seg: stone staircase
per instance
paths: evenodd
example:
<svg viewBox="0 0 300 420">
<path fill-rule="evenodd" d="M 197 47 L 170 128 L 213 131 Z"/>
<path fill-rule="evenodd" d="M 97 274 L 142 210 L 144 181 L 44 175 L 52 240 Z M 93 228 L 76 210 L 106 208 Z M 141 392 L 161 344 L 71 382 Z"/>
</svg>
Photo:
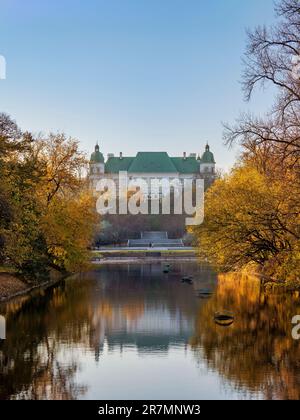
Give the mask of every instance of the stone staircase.
<svg viewBox="0 0 300 420">
<path fill-rule="evenodd" d="M 184 247 L 183 241 L 180 239 L 168 239 L 168 232 L 141 232 L 141 239 L 132 239 L 128 240 L 128 247 L 141 247 L 146 248 L 144 247 L 157 248 L 167 248 Z"/>
</svg>

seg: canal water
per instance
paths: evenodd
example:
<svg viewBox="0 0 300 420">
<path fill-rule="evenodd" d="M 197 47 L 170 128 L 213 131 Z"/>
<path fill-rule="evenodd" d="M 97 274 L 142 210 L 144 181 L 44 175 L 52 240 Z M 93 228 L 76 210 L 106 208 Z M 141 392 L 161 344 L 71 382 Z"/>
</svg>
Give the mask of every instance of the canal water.
<svg viewBox="0 0 300 420">
<path fill-rule="evenodd" d="M 230 399 L 300 399 L 300 342 L 292 338 L 292 318 L 300 312 L 300 301 L 298 293 L 284 294 L 264 293 L 257 278 L 241 275 L 216 275 L 208 268 L 192 262 L 172 264 L 169 274 L 163 272 L 163 264 L 113 265 L 102 266 L 96 271 L 70 278 L 56 287 L 14 300 L 0 307 L 2 335 L 7 339 L 0 341 L 0 399 Z M 235 322 L 229 327 L 218 326 L 214 321 L 215 311 L 230 310 L 235 314 Z M 206 298 L 199 298 L 198 289 L 211 289 L 214 293 Z M 194 277 L 193 285 L 181 283 L 182 276 Z"/>
</svg>

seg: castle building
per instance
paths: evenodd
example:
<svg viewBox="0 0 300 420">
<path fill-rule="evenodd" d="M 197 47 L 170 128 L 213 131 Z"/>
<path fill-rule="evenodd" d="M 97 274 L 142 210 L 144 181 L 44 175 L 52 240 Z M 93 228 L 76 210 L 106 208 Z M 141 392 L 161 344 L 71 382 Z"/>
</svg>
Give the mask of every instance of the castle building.
<svg viewBox="0 0 300 420">
<path fill-rule="evenodd" d="M 97 143 L 90 159 L 90 170 L 89 177 L 92 188 L 96 188 L 97 182 L 104 177 L 118 181 L 119 173 L 126 171 L 129 179 L 141 178 L 145 180 L 150 184 L 150 180 L 154 178 L 159 179 L 167 178 L 172 179 L 177 178 L 183 181 L 186 179 L 204 179 L 205 183 L 205 188 L 207 188 L 214 182 L 216 174 L 215 168 L 216 164 L 214 156 L 210 149 L 209 145 L 207 144 L 204 152 L 201 156 L 193 153 L 188 156 L 185 152 L 181 157 L 171 157 L 165 152 L 138 152 L 135 157 L 131 157 L 123 156 L 123 152 L 118 156 L 109 153 L 106 162 L 98 144 Z"/>
</svg>

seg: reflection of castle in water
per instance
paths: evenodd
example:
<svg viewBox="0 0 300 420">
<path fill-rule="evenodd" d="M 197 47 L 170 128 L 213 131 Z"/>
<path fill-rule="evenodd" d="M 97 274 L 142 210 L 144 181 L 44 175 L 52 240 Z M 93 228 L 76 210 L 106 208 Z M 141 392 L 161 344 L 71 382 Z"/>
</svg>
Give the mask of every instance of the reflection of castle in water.
<svg viewBox="0 0 300 420">
<path fill-rule="evenodd" d="M 162 278 L 162 267 L 159 265 L 128 266 L 121 266 L 112 270 L 108 268 L 100 274 L 94 274 L 96 280 L 101 278 L 101 290 L 93 297 L 92 329 L 93 333 L 91 339 L 92 345 L 96 350 L 96 358 L 103 350 L 105 342 L 109 351 L 121 350 L 125 347 L 135 347 L 139 353 L 148 353 L 154 351 L 166 352 L 170 347 L 186 345 L 194 332 L 195 310 L 199 303 L 196 299 L 193 299 L 194 289 L 177 283 L 183 271 L 180 267 L 166 278 Z"/>
<path fill-rule="evenodd" d="M 97 339 L 100 350 L 102 350 L 105 340 L 110 351 L 125 346 L 135 346 L 139 352 L 152 350 L 167 351 L 169 347 L 187 343 L 193 332 L 194 324 L 194 320 L 183 317 L 179 311 L 174 314 L 162 306 L 161 308 L 156 308 L 146 307 L 142 316 L 138 319 L 133 321 L 125 317 L 122 310 L 118 310 L 114 312 L 113 317 L 109 322 L 99 325 L 100 329 L 98 333 Z"/>
</svg>

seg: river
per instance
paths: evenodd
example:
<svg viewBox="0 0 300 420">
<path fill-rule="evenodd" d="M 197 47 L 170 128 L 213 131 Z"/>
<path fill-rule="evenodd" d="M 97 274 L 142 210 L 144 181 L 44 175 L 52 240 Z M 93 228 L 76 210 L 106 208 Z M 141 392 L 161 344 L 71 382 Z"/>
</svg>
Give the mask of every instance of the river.
<svg viewBox="0 0 300 420">
<path fill-rule="evenodd" d="M 0 399 L 228 399 L 300 399 L 300 342 L 292 338 L 292 318 L 300 313 L 300 293 L 278 294 L 265 294 L 257 278 L 241 274 L 216 275 L 207 267 L 189 262 L 173 263 L 169 273 L 163 273 L 163 263 L 108 265 L 83 275 L 71 277 L 58 286 L 16 299 L 0 306 L 2 331 L 5 323 L 6 340 L 0 340 Z M 235 321 L 230 327 L 221 327 L 214 322 L 214 312 L 226 309 L 235 314 Z M 214 290 L 213 295 L 205 299 L 197 297 L 197 290 L 202 288 Z M 192 274 L 194 281 L 192 285 L 181 283 L 181 277 Z"/>
</svg>

